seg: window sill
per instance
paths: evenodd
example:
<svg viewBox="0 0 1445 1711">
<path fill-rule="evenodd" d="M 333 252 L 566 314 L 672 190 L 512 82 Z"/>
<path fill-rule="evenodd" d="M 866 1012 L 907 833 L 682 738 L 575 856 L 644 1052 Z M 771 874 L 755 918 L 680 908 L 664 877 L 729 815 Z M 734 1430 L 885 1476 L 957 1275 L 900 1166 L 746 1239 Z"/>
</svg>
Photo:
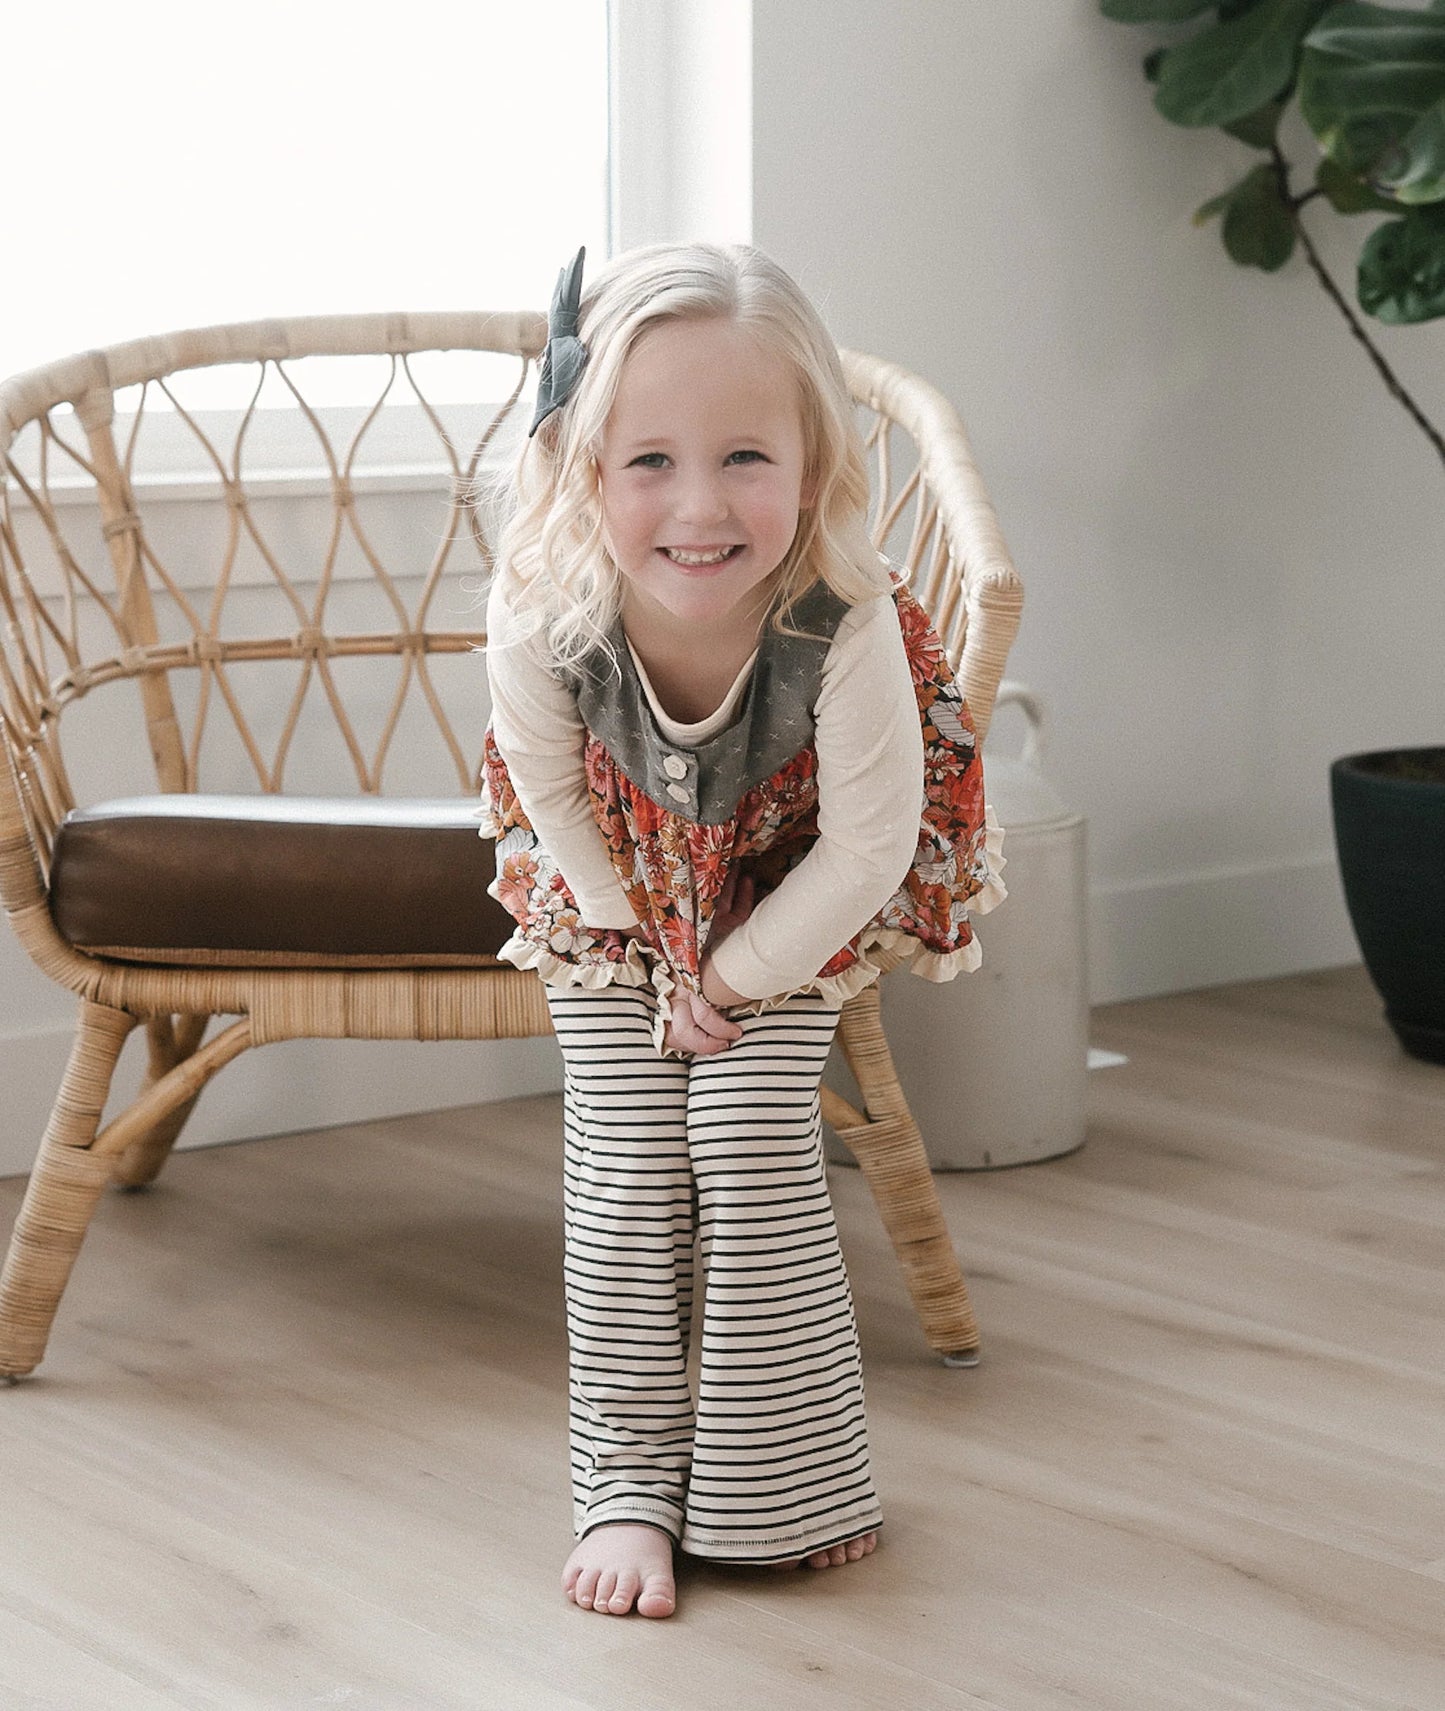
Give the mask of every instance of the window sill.
<svg viewBox="0 0 1445 1711">
<path fill-rule="evenodd" d="M 456 479 L 450 467 L 441 462 L 368 466 L 351 471 L 347 485 L 354 494 L 434 493 L 450 491 Z M 132 490 L 151 504 L 190 503 L 222 503 L 226 487 L 214 471 L 174 472 L 135 474 L 131 479 Z M 245 474 L 244 487 L 248 499 L 332 498 L 336 484 L 328 470 L 314 467 L 264 469 Z M 96 486 L 89 480 L 51 482 L 46 490 L 53 506 L 68 508 L 95 506 Z M 503 460 L 489 460 L 479 473 L 482 480 L 502 470 Z M 23 492 L 12 493 L 12 504 L 26 513 L 34 510 Z"/>
</svg>

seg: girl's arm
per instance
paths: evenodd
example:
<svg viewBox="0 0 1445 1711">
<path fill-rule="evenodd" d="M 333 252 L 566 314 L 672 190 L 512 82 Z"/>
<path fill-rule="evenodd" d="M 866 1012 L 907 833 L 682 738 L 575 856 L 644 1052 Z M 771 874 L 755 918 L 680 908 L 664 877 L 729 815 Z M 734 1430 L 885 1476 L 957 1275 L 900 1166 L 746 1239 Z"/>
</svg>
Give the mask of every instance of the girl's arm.
<svg viewBox="0 0 1445 1711">
<path fill-rule="evenodd" d="M 826 661 L 814 718 L 819 787 L 818 840 L 803 860 L 704 961 L 703 994 L 719 1006 L 803 987 L 889 900 L 907 872 L 916 852 L 923 799 L 923 740 L 916 696 L 893 599 L 887 594 L 851 609 L 840 625 Z"/>
<path fill-rule="evenodd" d="M 511 615 L 494 581 L 487 608 L 487 666 L 492 702 L 492 735 L 508 769 L 517 797 L 541 844 L 555 860 L 577 902 L 584 923 L 591 928 L 635 929 L 638 920 L 613 868 L 590 805 L 583 759 L 585 729 L 571 692 L 545 665 L 539 646 L 532 638 L 517 640 Z"/>
</svg>

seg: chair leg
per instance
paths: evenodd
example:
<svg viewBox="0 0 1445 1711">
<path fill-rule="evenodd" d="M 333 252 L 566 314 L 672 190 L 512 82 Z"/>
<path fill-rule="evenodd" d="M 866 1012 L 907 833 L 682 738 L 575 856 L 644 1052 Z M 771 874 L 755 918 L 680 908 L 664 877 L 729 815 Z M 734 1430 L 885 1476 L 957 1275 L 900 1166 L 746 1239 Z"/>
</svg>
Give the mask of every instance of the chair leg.
<svg viewBox="0 0 1445 1711">
<path fill-rule="evenodd" d="M 863 1097 L 866 1118 L 835 1096 L 824 1103 L 836 1132 L 855 1157 L 871 1189 L 896 1253 L 926 1340 L 949 1364 L 974 1365 L 980 1337 L 965 1283 L 942 1212 L 922 1138 L 899 1085 L 881 1019 L 877 984 L 856 995 L 843 1007 L 838 1037 Z"/>
<path fill-rule="evenodd" d="M 150 1185 L 158 1177 L 199 1097 L 199 1091 L 167 1114 L 129 1145 L 117 1161 L 114 1178 L 118 1186 L 134 1190 Z M 210 1016 L 189 1014 L 173 1017 L 168 1015 L 149 1018 L 146 1025 L 149 1054 L 149 1067 L 142 1094 L 197 1051 Z"/>
<path fill-rule="evenodd" d="M 43 1356 L 54 1317 L 98 1198 L 113 1175 L 113 1162 L 89 1152 L 98 1128 L 119 1053 L 137 1019 L 124 1012 L 83 1000 L 78 1029 L 64 1077 L 16 1223 L 0 1283 L 0 1376 L 17 1377 L 33 1370 Z"/>
</svg>

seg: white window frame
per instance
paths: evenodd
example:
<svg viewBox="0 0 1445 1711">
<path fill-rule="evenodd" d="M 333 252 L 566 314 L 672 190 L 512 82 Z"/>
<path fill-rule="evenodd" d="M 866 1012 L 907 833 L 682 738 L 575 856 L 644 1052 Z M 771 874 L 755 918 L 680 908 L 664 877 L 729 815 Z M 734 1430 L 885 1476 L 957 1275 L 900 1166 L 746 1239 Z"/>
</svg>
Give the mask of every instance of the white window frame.
<svg viewBox="0 0 1445 1711">
<path fill-rule="evenodd" d="M 609 0 L 609 222 L 612 254 L 647 243 L 697 238 L 747 243 L 752 237 L 752 80 L 753 0 Z"/>
</svg>

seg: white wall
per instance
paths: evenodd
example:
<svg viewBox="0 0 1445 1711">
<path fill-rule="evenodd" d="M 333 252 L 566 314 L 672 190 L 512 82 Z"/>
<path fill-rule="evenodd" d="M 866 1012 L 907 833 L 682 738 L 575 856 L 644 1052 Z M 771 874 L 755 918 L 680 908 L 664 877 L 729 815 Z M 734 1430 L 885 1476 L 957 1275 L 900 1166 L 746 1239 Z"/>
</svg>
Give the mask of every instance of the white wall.
<svg viewBox="0 0 1445 1711">
<path fill-rule="evenodd" d="M 1236 268 L 1190 213 L 1254 164 L 1250 152 L 1216 132 L 1184 133 L 1155 114 L 1138 62 L 1155 37 L 1102 19 L 1094 1 L 875 0 L 757 0 L 754 10 L 754 235 L 820 300 L 838 341 L 891 356 L 938 383 L 962 411 L 1027 589 L 1028 606 L 1009 672 L 1044 694 L 1053 713 L 1052 778 L 1090 821 L 1093 993 L 1098 1001 L 1358 960 L 1332 859 L 1326 767 L 1333 756 L 1368 747 L 1445 740 L 1440 654 L 1445 625 L 1445 488 L 1439 458 L 1398 407 L 1299 257 L 1276 277 Z M 1379 342 L 1428 415 L 1445 427 L 1445 341 L 1438 326 L 1378 331 Z M 1347 292 L 1368 218 L 1348 225 L 1314 205 L 1305 215 Z M 1309 182 L 1316 152 L 1306 135 L 1291 151 Z"/>
</svg>

